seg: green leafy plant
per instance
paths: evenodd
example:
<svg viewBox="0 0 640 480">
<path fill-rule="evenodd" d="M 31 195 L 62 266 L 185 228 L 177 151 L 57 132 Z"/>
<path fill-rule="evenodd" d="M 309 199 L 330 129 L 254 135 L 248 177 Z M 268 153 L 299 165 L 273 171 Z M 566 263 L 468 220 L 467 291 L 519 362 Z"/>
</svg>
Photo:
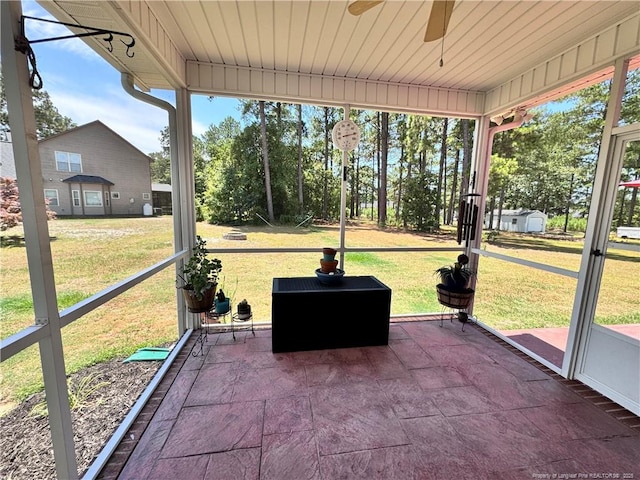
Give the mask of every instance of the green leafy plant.
<svg viewBox="0 0 640 480">
<path fill-rule="evenodd" d="M 453 291 L 457 290 L 461 291 L 467 288 L 469 281 L 473 275 L 473 273 L 468 267 L 469 259 L 467 255 L 461 253 L 453 265 L 442 266 L 435 270 L 435 274 L 439 276 L 441 284 L 446 288 Z"/>
<path fill-rule="evenodd" d="M 89 398 L 97 391 L 111 384 L 105 381 L 97 382 L 98 373 L 83 376 L 77 384 L 72 384 L 68 378 L 67 382 L 68 396 L 71 410 L 79 410 L 89 404 Z M 48 412 L 46 400 L 42 400 L 31 408 L 30 415 L 36 417 L 47 416 Z"/>
<path fill-rule="evenodd" d="M 182 275 L 177 274 L 184 284 L 181 288 L 193 291 L 195 296 L 198 300 L 202 300 L 205 291 L 218 285 L 218 277 L 222 269 L 222 261 L 216 258 L 212 259 L 207 258 L 206 245 L 206 241 L 199 236 L 196 236 L 196 244 L 192 250 L 192 254 L 183 269 Z"/>
</svg>

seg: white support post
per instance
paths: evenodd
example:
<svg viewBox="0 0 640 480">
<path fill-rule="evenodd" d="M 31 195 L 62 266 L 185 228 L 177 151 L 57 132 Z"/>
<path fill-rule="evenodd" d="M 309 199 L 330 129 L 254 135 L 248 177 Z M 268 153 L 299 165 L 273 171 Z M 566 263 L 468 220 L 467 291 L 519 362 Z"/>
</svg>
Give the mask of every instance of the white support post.
<svg viewBox="0 0 640 480">
<path fill-rule="evenodd" d="M 465 252 L 471 260 L 470 267 L 473 271 L 477 271 L 478 265 L 478 256 L 471 253 L 471 248 L 479 248 L 482 240 L 483 222 L 482 222 L 486 201 L 488 186 L 490 166 L 491 151 L 494 134 L 491 130 L 489 117 L 485 116 L 477 120 L 476 124 L 473 157 L 469 175 L 469 180 L 475 183 L 469 185 L 468 193 L 479 193 L 480 197 L 475 197 L 477 201 L 478 211 L 478 218 L 476 222 L 475 235 L 475 241 L 465 242 Z M 472 287 L 475 288 L 475 276 L 474 278 Z"/>
<path fill-rule="evenodd" d="M 177 112 L 175 140 L 171 139 L 172 157 L 172 174 L 178 175 L 178 180 L 174 185 L 174 189 L 178 189 L 180 193 L 179 202 L 179 220 L 174 221 L 174 228 L 179 230 L 175 233 L 176 238 L 180 237 L 183 247 L 191 249 L 194 245 L 196 232 L 194 173 L 191 120 L 190 97 L 186 89 L 177 89 L 176 94 L 176 108 Z M 194 314 L 185 316 L 186 307 L 181 297 L 179 300 L 182 332 L 187 328 L 193 328 L 197 327 Z M 177 262 L 176 267 L 182 270 L 183 262 Z"/>
<path fill-rule="evenodd" d="M 348 169 L 349 151 L 342 151 L 341 180 L 341 193 L 340 216 L 340 243 L 339 247 L 340 251 L 339 262 L 340 268 L 344 271 L 344 258 L 346 219 L 346 208 L 347 186 L 347 175 Z M 344 118 L 345 120 L 349 119 L 350 113 L 350 106 L 345 104 L 344 111 Z"/>
<path fill-rule="evenodd" d="M 8 2 L 0 2 L 2 69 L 5 83 L 8 111 L 18 180 L 29 271 L 36 323 L 48 329 L 48 334 L 39 341 L 40 356 L 45 387 L 57 478 L 77 479 L 78 475 L 67 387 L 60 319 L 58 312 L 53 265 L 51 252 L 34 111 L 26 56 L 14 49 L 15 39 L 20 33 L 21 3 L 16 1 Z"/>
</svg>

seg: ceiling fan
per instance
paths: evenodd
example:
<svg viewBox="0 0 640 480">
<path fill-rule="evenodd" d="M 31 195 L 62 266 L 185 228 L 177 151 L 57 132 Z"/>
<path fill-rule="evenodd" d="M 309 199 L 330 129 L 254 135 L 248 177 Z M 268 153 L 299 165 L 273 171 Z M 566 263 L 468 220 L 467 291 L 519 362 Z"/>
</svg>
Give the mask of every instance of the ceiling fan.
<svg viewBox="0 0 640 480">
<path fill-rule="evenodd" d="M 424 38 L 424 42 L 428 42 L 440 39 L 445 36 L 454 5 L 456 0 L 434 0 L 432 6 Z M 352 15 L 357 16 L 362 14 L 383 2 L 385 0 L 356 0 L 348 6 L 348 10 Z"/>
</svg>

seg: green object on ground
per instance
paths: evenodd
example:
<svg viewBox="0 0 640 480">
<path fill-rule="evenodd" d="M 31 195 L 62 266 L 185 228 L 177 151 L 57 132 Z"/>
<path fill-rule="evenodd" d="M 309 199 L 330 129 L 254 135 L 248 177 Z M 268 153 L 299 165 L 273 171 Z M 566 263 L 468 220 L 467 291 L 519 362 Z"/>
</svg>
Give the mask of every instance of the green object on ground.
<svg viewBox="0 0 640 480">
<path fill-rule="evenodd" d="M 127 363 L 133 361 L 146 361 L 165 360 L 170 352 L 170 348 L 160 348 L 148 347 L 139 349 L 132 355 L 123 361 L 123 363 Z"/>
</svg>

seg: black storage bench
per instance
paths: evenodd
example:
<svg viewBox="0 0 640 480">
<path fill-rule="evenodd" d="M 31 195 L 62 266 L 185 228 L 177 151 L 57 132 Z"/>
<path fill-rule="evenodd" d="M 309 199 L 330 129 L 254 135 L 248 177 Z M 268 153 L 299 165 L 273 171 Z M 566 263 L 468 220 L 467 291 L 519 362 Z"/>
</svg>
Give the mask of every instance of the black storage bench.
<svg viewBox="0 0 640 480">
<path fill-rule="evenodd" d="M 274 353 L 326 349 L 384 345 L 388 344 L 391 295 L 391 289 L 372 276 L 345 276 L 338 285 L 324 285 L 315 277 L 274 278 L 272 294 L 272 349 Z"/>
</svg>

